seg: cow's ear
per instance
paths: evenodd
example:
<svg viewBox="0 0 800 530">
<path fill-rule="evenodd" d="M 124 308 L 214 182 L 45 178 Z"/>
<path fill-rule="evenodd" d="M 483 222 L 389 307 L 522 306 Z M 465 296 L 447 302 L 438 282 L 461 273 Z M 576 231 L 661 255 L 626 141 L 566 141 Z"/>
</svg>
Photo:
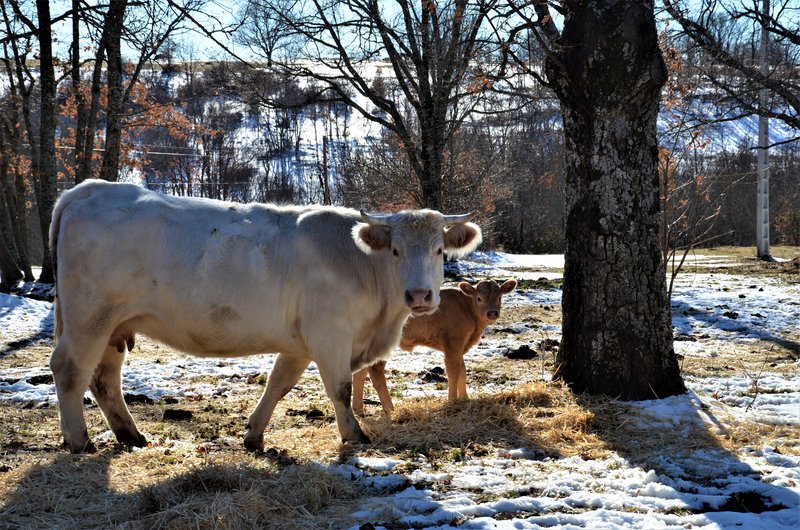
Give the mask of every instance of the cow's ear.
<svg viewBox="0 0 800 530">
<path fill-rule="evenodd" d="M 474 286 L 467 282 L 460 282 L 458 285 L 459 289 L 465 294 L 469 296 L 474 296 L 478 292 L 477 291 Z"/>
<path fill-rule="evenodd" d="M 512 279 L 509 279 L 502 284 L 500 288 L 502 294 L 507 294 L 514 290 L 518 284 L 516 280 Z"/>
<path fill-rule="evenodd" d="M 353 233 L 354 238 L 359 248 L 368 253 L 389 248 L 391 243 L 390 228 L 384 225 L 376 225 L 364 223 L 359 223 L 354 226 Z"/>
<path fill-rule="evenodd" d="M 473 223 L 459 223 L 445 228 L 444 236 L 445 248 L 448 257 L 455 258 L 459 258 L 465 256 L 473 251 L 479 246 L 482 241 L 482 233 L 480 228 Z"/>
</svg>

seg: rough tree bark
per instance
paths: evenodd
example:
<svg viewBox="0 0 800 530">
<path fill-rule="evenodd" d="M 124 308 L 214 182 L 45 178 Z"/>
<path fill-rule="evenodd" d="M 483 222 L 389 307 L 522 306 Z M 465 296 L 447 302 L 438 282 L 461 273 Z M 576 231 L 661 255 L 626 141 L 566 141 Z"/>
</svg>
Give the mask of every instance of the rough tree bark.
<svg viewBox="0 0 800 530">
<path fill-rule="evenodd" d="M 548 61 L 547 74 L 561 103 L 566 142 L 566 248 L 563 299 L 563 336 L 555 376 L 566 381 L 574 391 L 608 395 L 624 399 L 647 399 L 685 392 L 673 348 L 671 318 L 660 246 L 660 206 L 657 167 L 658 156 L 656 126 L 660 91 L 668 75 L 658 47 L 653 2 L 646 0 L 568 0 L 562 4 L 567 10 L 559 45 Z"/>
<path fill-rule="evenodd" d="M 86 100 L 83 88 L 83 83 L 81 72 L 80 50 L 81 46 L 80 37 L 80 0 L 72 0 L 72 41 L 70 51 L 72 91 L 75 98 L 76 112 L 75 145 L 74 157 L 75 163 L 75 181 L 79 184 L 84 178 L 78 169 L 85 163 L 83 150 L 85 133 L 87 125 Z"/>
<path fill-rule="evenodd" d="M 13 213 L 7 202 L 6 187 L 8 168 L 7 158 L 0 153 L 0 292 L 7 292 L 23 278 L 23 274 L 19 256 L 13 232 L 11 217 Z"/>
<path fill-rule="evenodd" d="M 40 225 L 43 244 L 42 271 L 38 280 L 42 283 L 54 283 L 54 277 L 49 244 L 49 230 L 53 208 L 56 198 L 56 168 L 55 145 L 56 117 L 56 80 L 53 59 L 51 18 L 49 0 L 36 0 L 38 23 L 37 35 L 40 47 L 40 76 L 41 98 L 40 113 L 39 170 L 38 175 L 34 175 Z"/>
<path fill-rule="evenodd" d="M 124 92 L 122 84 L 123 68 L 121 53 L 121 41 L 124 16 L 127 5 L 127 0 L 111 0 L 106 18 L 107 32 L 104 27 L 103 35 L 106 40 L 105 47 L 107 58 L 108 103 L 106 113 L 106 135 L 105 150 L 100 178 L 110 181 L 116 181 L 118 176 L 121 148 L 122 116 L 124 108 Z"/>
</svg>

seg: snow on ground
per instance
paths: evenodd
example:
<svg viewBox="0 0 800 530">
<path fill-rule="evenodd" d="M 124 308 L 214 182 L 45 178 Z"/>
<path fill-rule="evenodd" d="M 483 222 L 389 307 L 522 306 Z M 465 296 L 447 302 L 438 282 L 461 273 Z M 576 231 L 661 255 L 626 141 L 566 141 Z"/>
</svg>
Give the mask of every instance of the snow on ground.
<svg viewBox="0 0 800 530">
<path fill-rule="evenodd" d="M 327 471 L 355 478 L 375 491 L 354 516 L 376 527 L 452 528 L 454 521 L 463 529 L 524 529 L 557 528 L 722 529 L 775 530 L 800 528 L 800 457 L 784 455 L 768 447 L 745 447 L 736 456 L 721 449 L 691 449 L 656 456 L 657 469 L 645 468 L 618 455 L 606 459 L 554 458 L 521 448 L 451 464 L 444 470 L 433 470 L 424 458 L 410 462 L 394 458 L 356 457 L 346 464 L 331 466 Z M 758 340 L 780 341 L 783 333 L 797 329 L 800 318 L 800 286 L 781 284 L 775 279 L 718 274 L 686 274 L 678 277 L 673 298 L 673 320 L 676 336 L 700 336 L 702 340 L 676 340 L 675 351 L 686 356 L 713 357 L 717 347 Z M 628 404 L 640 413 L 632 418 L 645 429 L 690 431 L 695 426 L 719 430 L 727 418 L 744 418 L 767 424 L 800 425 L 800 370 L 788 375 L 766 371 L 727 377 L 686 377 L 689 394 Z M 236 359 L 174 359 L 155 364 L 130 357 L 123 370 L 123 386 L 127 392 L 155 398 L 229 394 L 247 391 L 246 378 L 269 372 L 275 357 L 265 355 Z M 49 337 L 52 333 L 52 304 L 0 293 L 0 352 L 16 341 Z M 519 256 L 485 252 L 459 264 L 461 274 L 539 278 L 560 276 L 563 256 Z M 47 366 L 8 370 L 0 376 L 0 401 L 55 402 L 55 387 L 47 381 Z M 489 329 L 484 340 L 467 355 L 467 362 L 495 358 L 519 344 L 511 333 Z M 414 354 L 396 353 L 389 368 L 413 373 L 441 363 L 441 353 L 419 347 Z M 503 299 L 506 305 L 560 305 L 561 290 L 532 290 L 512 293 Z M 735 510 L 730 499 L 745 501 L 754 494 L 765 504 L 756 514 Z M 404 392 L 406 396 L 446 394 L 411 381 Z M 513 323 L 510 329 L 523 332 L 529 324 Z M 561 329 L 541 330 L 557 340 Z M 212 386 L 204 376 L 214 376 L 222 381 Z M 533 369 L 527 377 L 541 377 Z"/>
</svg>

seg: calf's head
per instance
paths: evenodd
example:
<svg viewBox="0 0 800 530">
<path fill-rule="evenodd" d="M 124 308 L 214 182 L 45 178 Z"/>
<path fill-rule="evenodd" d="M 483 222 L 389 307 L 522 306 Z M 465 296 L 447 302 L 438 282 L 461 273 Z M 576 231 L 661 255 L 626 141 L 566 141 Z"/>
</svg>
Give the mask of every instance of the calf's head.
<svg viewBox="0 0 800 530">
<path fill-rule="evenodd" d="M 471 214 L 447 216 L 433 210 L 406 210 L 394 214 L 382 215 L 373 215 L 362 212 L 363 223 L 357 223 L 353 230 L 353 236 L 360 249 L 368 253 L 386 252 L 392 264 L 387 272 L 393 275 L 393 280 L 402 286 L 404 303 L 415 316 L 434 312 L 440 303 L 439 289 L 443 280 L 443 254 L 453 257 L 461 257 L 475 250 L 482 240 L 482 233 L 478 226 L 470 222 Z"/>
<path fill-rule="evenodd" d="M 500 316 L 501 300 L 502 296 L 509 293 L 514 290 L 517 285 L 517 280 L 509 279 L 499 286 L 494 280 L 482 280 L 474 285 L 467 282 L 461 282 L 457 285 L 463 293 L 472 298 L 472 302 L 480 318 L 493 323 Z"/>
</svg>

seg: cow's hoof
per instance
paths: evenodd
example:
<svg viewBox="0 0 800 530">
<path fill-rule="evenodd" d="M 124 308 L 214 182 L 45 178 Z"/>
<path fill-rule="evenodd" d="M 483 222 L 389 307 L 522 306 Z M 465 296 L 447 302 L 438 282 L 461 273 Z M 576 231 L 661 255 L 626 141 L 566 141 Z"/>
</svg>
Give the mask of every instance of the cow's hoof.
<svg viewBox="0 0 800 530">
<path fill-rule="evenodd" d="M 96 446 L 89 439 L 85 443 L 81 444 L 66 444 L 72 454 L 95 453 L 97 450 Z"/>
<path fill-rule="evenodd" d="M 263 452 L 264 450 L 263 436 L 257 436 L 259 437 L 247 435 L 244 439 L 244 444 L 246 449 L 250 451 L 257 452 Z"/>
<path fill-rule="evenodd" d="M 124 431 L 120 431 L 119 433 L 115 433 L 117 441 L 121 444 L 128 446 L 141 447 L 147 447 L 147 440 L 142 434 L 138 432 Z"/>
</svg>

